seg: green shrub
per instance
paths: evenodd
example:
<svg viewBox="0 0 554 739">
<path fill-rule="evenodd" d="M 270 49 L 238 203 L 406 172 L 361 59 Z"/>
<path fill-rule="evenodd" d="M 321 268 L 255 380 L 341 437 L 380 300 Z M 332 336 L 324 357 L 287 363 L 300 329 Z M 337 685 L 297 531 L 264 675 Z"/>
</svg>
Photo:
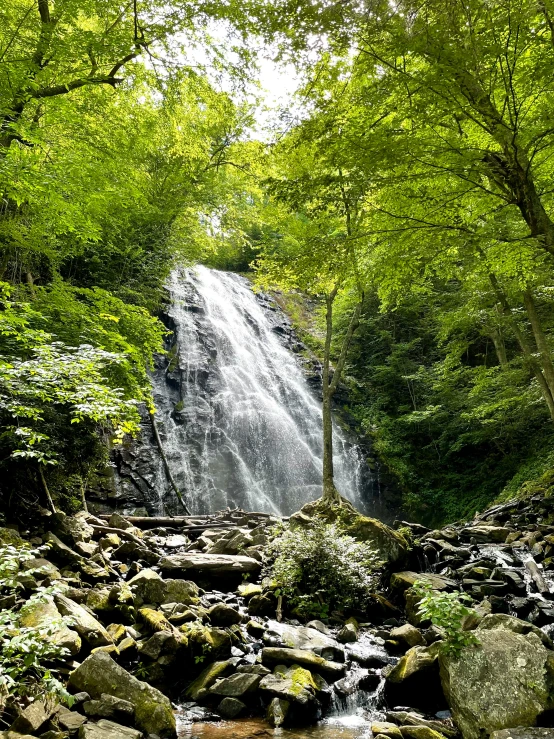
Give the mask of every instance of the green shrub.
<svg viewBox="0 0 554 739">
<path fill-rule="evenodd" d="M 268 560 L 264 566 L 263 576 L 271 579 L 277 586 L 276 595 L 283 595 L 289 605 L 299 616 L 324 618 L 333 610 L 364 610 L 368 604 L 376 584 L 375 570 L 378 564 L 377 555 L 368 544 L 359 542 L 344 533 L 337 524 L 326 524 L 315 521 L 313 527 L 306 529 L 283 527 L 268 546 Z"/>
<path fill-rule="evenodd" d="M 416 581 L 413 587 L 416 594 L 420 599 L 418 607 L 418 614 L 424 619 L 428 619 L 444 632 L 444 640 L 442 646 L 444 652 L 455 656 L 459 655 L 463 648 L 478 643 L 477 639 L 473 631 L 464 631 L 462 625 L 464 618 L 472 613 L 472 609 L 463 603 L 471 603 L 471 597 L 464 593 L 452 592 L 451 593 L 435 591 L 429 582 L 421 581 Z"/>
<path fill-rule="evenodd" d="M 68 650 L 54 643 L 49 638 L 55 633 L 61 623 L 70 624 L 69 619 L 61 618 L 44 625 L 27 627 L 20 625 L 20 617 L 22 612 L 35 606 L 37 602 L 50 599 L 55 589 L 41 587 L 26 601 L 20 613 L 13 609 L 0 610 L 0 708 L 4 705 L 6 697 L 10 695 L 20 698 L 39 698 L 63 700 L 70 706 L 73 700 L 57 676 L 56 661 L 70 655 Z M 4 595 L 17 593 L 22 587 L 17 578 L 21 564 L 41 555 L 41 550 L 24 549 L 8 546 L 0 546 L 0 592 Z M 25 569 L 25 575 L 41 572 L 40 568 Z"/>
</svg>

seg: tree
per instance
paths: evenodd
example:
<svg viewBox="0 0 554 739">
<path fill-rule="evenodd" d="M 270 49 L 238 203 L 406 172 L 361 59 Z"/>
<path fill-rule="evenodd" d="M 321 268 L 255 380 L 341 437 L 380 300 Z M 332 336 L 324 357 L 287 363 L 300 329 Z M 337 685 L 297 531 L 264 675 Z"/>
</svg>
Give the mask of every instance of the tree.
<svg viewBox="0 0 554 739">
<path fill-rule="evenodd" d="M 332 504 L 340 503 L 341 497 L 334 484 L 333 451 L 332 401 L 342 377 L 352 338 L 358 326 L 364 297 L 359 270 L 356 237 L 363 221 L 362 196 L 354 173 L 347 173 L 342 169 L 337 151 L 330 152 L 327 162 L 302 136 L 295 136 L 286 142 L 276 159 L 276 175 L 266 181 L 266 186 L 276 202 L 272 212 L 271 206 L 265 211 L 273 226 L 271 237 L 267 239 L 257 262 L 259 281 L 264 284 L 298 288 L 309 294 L 323 296 L 325 303 L 325 339 L 323 347 L 322 402 L 323 436 L 323 499 Z M 333 332 L 333 309 L 337 296 L 343 291 L 352 291 L 356 296 L 356 304 L 351 313 L 348 329 L 341 343 L 335 366 L 331 367 Z"/>
</svg>

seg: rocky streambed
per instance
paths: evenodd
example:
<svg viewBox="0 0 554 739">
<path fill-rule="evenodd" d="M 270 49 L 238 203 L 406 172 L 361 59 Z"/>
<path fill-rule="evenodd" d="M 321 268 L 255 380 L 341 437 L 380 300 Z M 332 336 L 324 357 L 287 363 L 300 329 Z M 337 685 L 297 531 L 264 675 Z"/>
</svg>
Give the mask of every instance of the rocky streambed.
<svg viewBox="0 0 554 739">
<path fill-rule="evenodd" d="M 372 519 L 358 516 L 350 526 L 357 536 L 372 543 L 383 561 L 381 587 L 363 613 L 331 613 L 325 621 L 299 622 L 272 584 L 260 582 L 261 562 L 276 519 L 265 514 L 226 511 L 213 517 L 156 522 L 113 515 L 107 520 L 82 512 L 70 518 L 59 513 L 45 520 L 41 530 L 0 529 L 0 541 L 17 546 L 48 546 L 34 560 L 22 562 L 15 591 L 3 597 L 0 606 L 20 613 L 20 627 L 44 627 L 44 636 L 68 650 L 54 666 L 74 697 L 70 708 L 51 701 L 5 702 L 6 739 L 27 735 L 47 739 L 95 739 L 175 737 L 206 739 L 266 736 L 327 739 L 370 737 L 401 739 L 554 737 L 554 660 L 554 645 L 549 637 L 554 625 L 554 500 L 539 498 L 526 502 L 515 501 L 491 509 L 470 523 L 431 531 L 417 525 L 398 521 L 395 531 Z M 467 593 L 474 601 L 462 627 L 474 633 L 474 642 L 455 655 L 445 650 L 445 630 L 421 619 L 415 582 L 426 581 L 436 593 Z M 291 518 L 297 526 L 308 525 L 315 508 L 309 506 Z M 29 599 L 42 587 L 54 587 L 53 593 L 29 608 Z"/>
</svg>

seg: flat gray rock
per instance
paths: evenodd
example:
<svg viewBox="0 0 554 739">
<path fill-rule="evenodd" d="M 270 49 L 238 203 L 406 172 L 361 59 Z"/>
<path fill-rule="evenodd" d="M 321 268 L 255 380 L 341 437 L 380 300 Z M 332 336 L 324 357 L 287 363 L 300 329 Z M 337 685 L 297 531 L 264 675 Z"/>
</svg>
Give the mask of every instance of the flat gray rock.
<svg viewBox="0 0 554 739">
<path fill-rule="evenodd" d="M 259 571 L 261 567 L 260 563 L 252 558 L 240 555 L 207 554 L 199 552 L 187 552 L 185 553 L 163 557 L 159 564 L 160 569 L 167 572 L 178 571 L 186 572 L 191 571 L 197 571 L 214 575 L 239 574 Z"/>
</svg>

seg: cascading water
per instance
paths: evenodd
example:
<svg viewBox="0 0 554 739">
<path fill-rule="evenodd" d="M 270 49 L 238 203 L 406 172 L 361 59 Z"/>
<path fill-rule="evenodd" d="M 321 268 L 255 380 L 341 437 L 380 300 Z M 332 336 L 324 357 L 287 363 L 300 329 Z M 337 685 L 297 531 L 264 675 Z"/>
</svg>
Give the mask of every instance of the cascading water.
<svg viewBox="0 0 554 739">
<path fill-rule="evenodd" d="M 174 323 L 176 337 L 167 371 L 154 373 L 154 396 L 158 410 L 156 417 L 171 473 L 194 513 L 207 513 L 230 506 L 283 514 L 291 513 L 321 495 L 322 443 L 320 402 L 314 397 L 298 359 L 284 344 L 278 333 L 286 320 L 280 312 L 266 308 L 252 290 L 247 278 L 198 266 L 193 270 L 173 273 L 169 283 L 172 304 L 169 315 Z M 348 441 L 335 423 L 334 446 L 335 477 L 338 490 L 361 510 L 370 508 L 373 478 L 357 445 Z M 160 463 L 155 488 L 161 492 L 156 511 L 176 510 L 163 468 Z"/>
</svg>

